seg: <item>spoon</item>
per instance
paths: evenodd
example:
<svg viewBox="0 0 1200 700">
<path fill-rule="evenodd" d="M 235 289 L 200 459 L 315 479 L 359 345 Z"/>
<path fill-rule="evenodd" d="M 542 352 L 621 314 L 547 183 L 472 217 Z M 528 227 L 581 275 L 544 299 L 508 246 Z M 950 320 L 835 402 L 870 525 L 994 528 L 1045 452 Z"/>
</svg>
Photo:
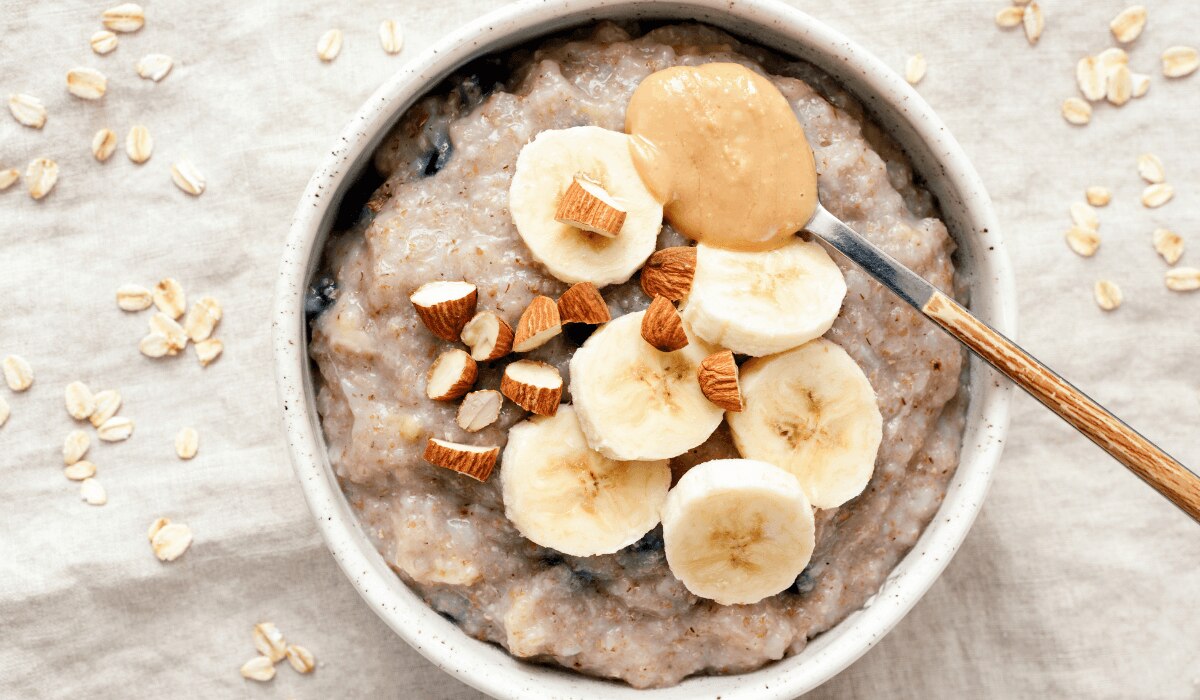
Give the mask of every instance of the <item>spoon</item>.
<svg viewBox="0 0 1200 700">
<path fill-rule="evenodd" d="M 817 203 L 814 214 L 804 229 L 820 238 L 839 251 L 907 303 L 915 308 L 1103 449 L 1195 520 L 1200 523 L 1200 476 L 1187 468 L 996 330 L 981 321 L 954 300 L 871 243 Z"/>
</svg>

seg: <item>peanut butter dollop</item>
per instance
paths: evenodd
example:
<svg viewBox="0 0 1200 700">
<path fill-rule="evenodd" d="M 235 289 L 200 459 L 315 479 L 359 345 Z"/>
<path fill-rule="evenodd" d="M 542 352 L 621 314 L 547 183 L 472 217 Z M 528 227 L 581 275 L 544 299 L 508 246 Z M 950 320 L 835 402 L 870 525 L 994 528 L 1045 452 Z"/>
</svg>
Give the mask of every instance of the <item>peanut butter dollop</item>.
<svg viewBox="0 0 1200 700">
<path fill-rule="evenodd" d="M 785 97 L 769 80 L 738 64 L 714 63 L 698 66 L 673 67 L 651 74 L 636 89 L 627 108 L 626 131 L 632 136 L 630 148 L 636 168 L 652 193 L 664 204 L 664 215 L 683 235 L 711 245 L 740 250 L 766 250 L 780 246 L 809 221 L 817 204 L 817 180 L 813 156 L 802 128 Z"/>
</svg>

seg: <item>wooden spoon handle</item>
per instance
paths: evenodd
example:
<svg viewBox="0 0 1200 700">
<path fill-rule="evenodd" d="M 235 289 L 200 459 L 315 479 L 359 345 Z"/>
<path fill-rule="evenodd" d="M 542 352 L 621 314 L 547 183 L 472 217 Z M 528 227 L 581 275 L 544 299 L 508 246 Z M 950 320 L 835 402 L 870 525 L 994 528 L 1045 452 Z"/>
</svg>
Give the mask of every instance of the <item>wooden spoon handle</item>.
<svg viewBox="0 0 1200 700">
<path fill-rule="evenodd" d="M 854 262 L 902 300 L 913 306 L 1032 395 L 1119 461 L 1194 519 L 1200 523 L 1200 478 L 1001 334 L 975 317 L 967 310 L 818 205 L 805 230 L 819 237 Z"/>
<path fill-rule="evenodd" d="M 934 291 L 921 309 L 927 316 L 1114 457 L 1160 493 L 1200 522 L 1200 478 L 1166 453 L 1004 336 L 976 318 L 960 305 L 940 291 Z"/>
</svg>

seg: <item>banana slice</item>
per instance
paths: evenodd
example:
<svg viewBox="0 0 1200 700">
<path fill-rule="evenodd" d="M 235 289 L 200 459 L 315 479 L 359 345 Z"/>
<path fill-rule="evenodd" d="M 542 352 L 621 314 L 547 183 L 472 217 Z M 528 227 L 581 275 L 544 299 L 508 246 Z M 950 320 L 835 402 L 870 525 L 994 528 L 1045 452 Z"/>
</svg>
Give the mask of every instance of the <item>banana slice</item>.
<svg viewBox="0 0 1200 700">
<path fill-rule="evenodd" d="M 693 594 L 725 605 L 754 603 L 788 588 L 808 564 L 815 546 L 814 512 L 798 482 L 785 471 L 766 462 L 747 459 L 723 459 L 702 463 L 689 470 L 669 493 L 662 509 L 665 554 L 671 571 Z"/>
<path fill-rule="evenodd" d="M 882 435 L 882 420 L 874 390 L 859 365 L 839 346 L 822 338 L 780 355 L 749 360 L 739 370 L 745 409 L 740 413 L 727 414 L 735 445 L 742 456 L 775 464 L 796 476 L 812 504 L 818 508 L 833 508 L 860 494 L 870 480 Z"/>
<path fill-rule="evenodd" d="M 611 460 L 590 449 L 572 407 L 564 404 L 554 416 L 533 417 L 511 428 L 503 455 L 501 481 L 506 514 L 523 536 L 540 545 L 574 556 L 588 556 L 612 553 L 637 541 L 659 522 L 659 510 L 670 486 L 671 472 L 666 460 L 643 462 Z"/>
<path fill-rule="evenodd" d="M 633 164 L 626 134 L 593 126 L 584 126 L 560 130 L 543 131 L 520 151 L 509 193 L 509 208 L 518 232 L 536 260 L 553 276 L 567 283 L 591 282 L 600 287 L 627 281 L 654 251 L 662 220 L 662 207 L 644 185 Z M 596 184 L 626 213 L 619 232 L 613 237 L 586 232 L 555 220 L 560 200 L 578 177 Z"/>
<path fill-rule="evenodd" d="M 847 286 L 840 270 L 819 243 L 804 241 L 797 237 L 777 249 L 760 252 L 735 251 L 701 244 L 697 246 L 696 268 L 690 294 L 683 311 L 683 319 L 699 337 L 740 354 L 762 356 L 781 352 L 823 335 L 837 318 Z"/>
<path fill-rule="evenodd" d="M 704 442 L 720 424 L 724 411 L 705 398 L 697 377 L 699 364 L 716 349 L 688 333 L 689 344 L 674 352 L 660 352 L 641 337 L 641 325 L 646 312 L 642 311 L 620 317 L 600 327 L 576 352 L 569 363 L 570 391 L 581 426 L 590 446 L 606 456 L 617 460 L 653 460 L 674 457 Z"/>
</svg>

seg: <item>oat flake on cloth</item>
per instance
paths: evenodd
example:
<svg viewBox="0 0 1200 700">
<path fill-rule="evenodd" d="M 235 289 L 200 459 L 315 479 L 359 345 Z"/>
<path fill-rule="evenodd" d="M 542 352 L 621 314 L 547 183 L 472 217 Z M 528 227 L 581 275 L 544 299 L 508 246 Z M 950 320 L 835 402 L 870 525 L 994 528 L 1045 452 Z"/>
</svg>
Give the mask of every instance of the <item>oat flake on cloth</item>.
<svg viewBox="0 0 1200 700">
<path fill-rule="evenodd" d="M 0 392 L 12 411 L 0 439 L 0 698 L 408 697 L 461 700 L 481 696 L 437 670 L 404 644 L 363 604 L 323 547 L 293 477 L 275 411 L 269 318 L 276 271 L 289 218 L 310 173 L 349 115 L 395 69 L 447 31 L 502 3 L 462 0 L 432 4 L 363 2 L 353 9 L 311 0 L 223 5 L 148 2 L 145 27 L 102 57 L 87 45 L 107 4 L 37 4 L 0 2 L 0 95 L 25 92 L 42 100 L 49 114 L 44 129 L 33 130 L 0 113 L 0 171 L 44 156 L 58 161 L 61 175 L 51 195 L 35 203 L 21 183 L 0 194 L 0 355 L 19 353 L 34 366 L 35 384 L 25 393 Z M 1010 246 L 1020 290 L 1022 343 L 1188 464 L 1200 465 L 1200 376 L 1194 356 L 1200 329 L 1200 295 L 1168 292 L 1150 234 L 1162 225 L 1182 234 L 1188 247 L 1180 264 L 1200 267 L 1200 74 L 1168 82 L 1159 71 L 1159 53 L 1170 45 L 1199 43 L 1200 5 L 1148 0 L 1148 27 L 1130 49 L 1132 68 L 1152 75 L 1149 95 L 1120 109 L 1098 103 L 1089 127 L 1069 127 L 1058 113 L 1063 98 L 1073 95 L 1075 60 L 1112 45 L 1107 23 L 1124 5 L 1065 0 L 1043 2 L 1047 26 L 1037 47 L 992 22 L 1005 0 L 949 0 L 880 13 L 876 0 L 796 1 L 901 70 L 908 55 L 922 51 L 930 67 L 919 87 L 972 157 L 993 197 Z M 810 697 L 974 697 L 1200 698 L 1200 542 L 1197 526 L 1030 399 L 1018 397 L 1008 447 L 986 506 L 959 555 L 916 609 L 873 651 Z M 192 300 L 211 294 L 224 306 L 222 358 L 202 369 L 191 352 L 151 361 L 136 350 L 150 314 L 120 312 L 113 298 L 121 283 L 151 285 L 167 275 L 178 279 Z M 76 379 L 123 393 L 122 413 L 137 423 L 132 439 L 90 446 L 108 505 L 89 506 L 62 473 L 62 440 L 76 425 L 64 411 L 63 388 Z M 250 627 L 265 619 L 316 654 L 317 669 L 305 677 L 283 664 L 269 686 L 242 679 L 237 669 L 254 654 Z M 1063 243 L 1069 208 L 1090 184 L 1111 187 L 1115 199 L 1100 212 L 1102 244 L 1094 259 L 1077 258 Z M 180 559 L 163 564 L 153 557 L 145 530 L 159 515 L 190 525 L 196 540 Z M 1143 209 L 1136 160 L 1143 151 L 1160 155 L 1177 195 L 1161 209 Z M 94 103 L 67 94 L 64 74 L 79 65 L 108 75 L 107 95 Z M 205 194 L 193 199 L 171 185 L 170 164 L 189 158 L 208 181 Z M 155 140 L 151 160 L 135 166 L 124 153 L 125 134 L 140 123 Z M 152 52 L 169 55 L 175 66 L 160 83 L 137 77 L 135 62 Z M 397 57 L 379 47 L 378 23 L 400 18 L 407 45 Z M 1125 304 L 1105 314 L 1091 296 L 1099 278 L 1119 283 Z M 106 126 L 118 134 L 118 151 L 102 165 L 89 152 L 93 133 Z M 316 58 L 317 39 L 331 27 L 344 31 L 343 51 L 331 64 Z M 199 453 L 186 463 L 175 456 L 174 437 L 186 425 L 199 431 Z"/>
</svg>

